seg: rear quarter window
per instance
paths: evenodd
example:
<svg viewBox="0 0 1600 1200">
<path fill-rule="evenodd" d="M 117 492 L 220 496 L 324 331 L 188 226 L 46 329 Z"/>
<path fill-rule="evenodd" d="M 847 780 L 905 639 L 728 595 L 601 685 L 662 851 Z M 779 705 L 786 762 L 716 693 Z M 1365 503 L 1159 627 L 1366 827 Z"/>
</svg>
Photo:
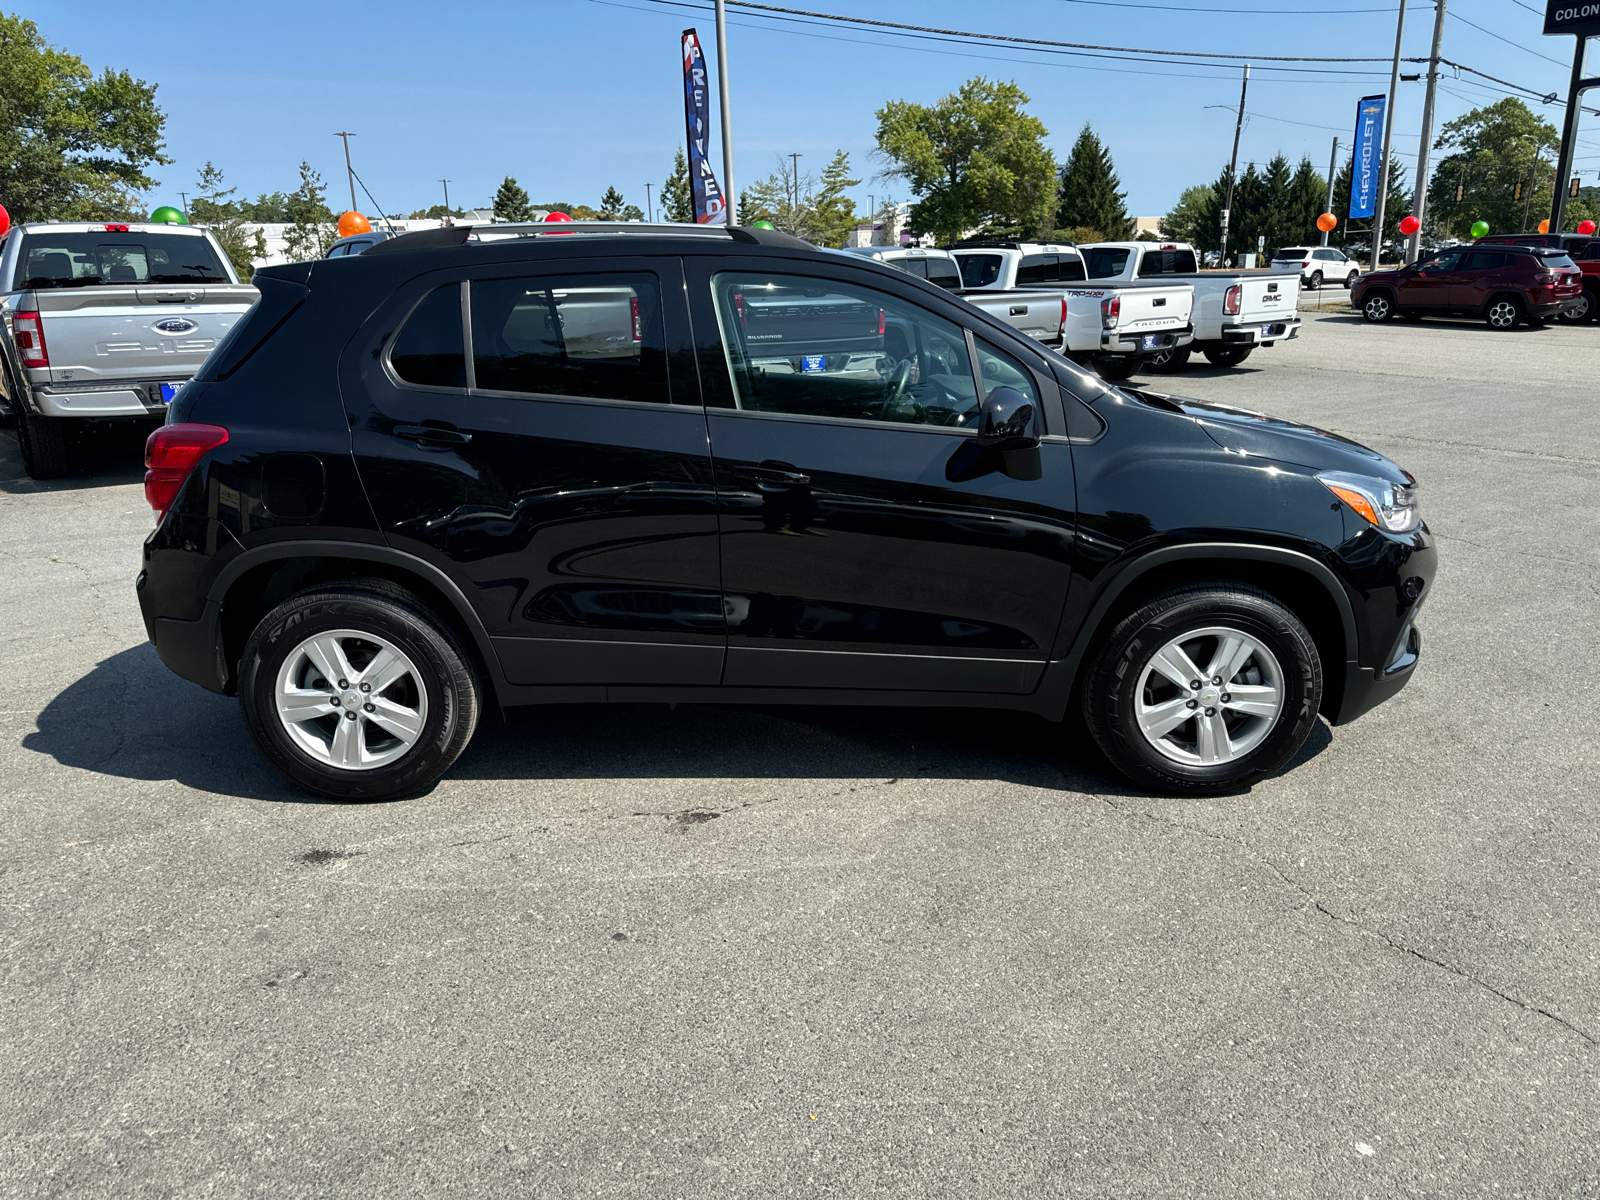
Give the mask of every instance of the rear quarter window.
<svg viewBox="0 0 1600 1200">
<path fill-rule="evenodd" d="M 995 254 L 964 254 L 957 257 L 964 286 L 971 288 L 988 287 L 998 279 L 1003 261 L 1002 256 Z"/>
<path fill-rule="evenodd" d="M 1107 278 L 1120 275 L 1125 269 L 1131 252 L 1124 248 L 1098 248 L 1089 250 L 1087 254 L 1087 273 L 1089 278 Z"/>
<path fill-rule="evenodd" d="M 962 286 L 961 276 L 953 263 L 946 259 L 928 259 L 926 263 L 927 279 L 938 286 L 948 289 L 956 289 Z"/>
</svg>

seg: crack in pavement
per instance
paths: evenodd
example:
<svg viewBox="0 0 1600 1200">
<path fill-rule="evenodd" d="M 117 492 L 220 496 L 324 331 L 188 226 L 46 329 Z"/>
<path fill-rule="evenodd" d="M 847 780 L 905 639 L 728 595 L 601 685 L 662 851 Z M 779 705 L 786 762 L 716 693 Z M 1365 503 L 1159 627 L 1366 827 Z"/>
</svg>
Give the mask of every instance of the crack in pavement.
<svg viewBox="0 0 1600 1200">
<path fill-rule="evenodd" d="M 1526 450 L 1456 441 L 1455 440 L 1385 432 L 1366 433 L 1348 429 L 1329 428 L 1331 432 L 1358 439 L 1365 439 L 1369 442 L 1378 438 L 1406 441 L 1483 453 L 1491 453 L 1517 457 L 1541 459 L 1586 466 L 1600 466 L 1600 459 L 1556 454 L 1549 452 Z"/>
<path fill-rule="evenodd" d="M 1260 854 L 1244 841 L 1140 809 L 1130 808 L 1102 796 L 1102 803 L 1120 813 L 1130 813 L 1152 822 L 1179 829 L 1237 847 L 1254 861 L 1271 871 L 1281 882 L 1299 892 L 1318 913 L 1334 921 L 1351 927 L 1364 936 L 1381 942 L 1390 949 L 1456 975 L 1497 997 L 1530 1013 L 1544 1017 L 1562 1026 L 1592 1046 L 1600 1045 L 1600 1040 L 1584 1029 L 1550 1010 L 1528 1002 L 1502 990 L 1462 968 L 1412 948 L 1381 931 L 1370 928 L 1352 917 L 1342 916 L 1328 909 L 1314 893 L 1292 878 L 1270 859 Z"/>
</svg>

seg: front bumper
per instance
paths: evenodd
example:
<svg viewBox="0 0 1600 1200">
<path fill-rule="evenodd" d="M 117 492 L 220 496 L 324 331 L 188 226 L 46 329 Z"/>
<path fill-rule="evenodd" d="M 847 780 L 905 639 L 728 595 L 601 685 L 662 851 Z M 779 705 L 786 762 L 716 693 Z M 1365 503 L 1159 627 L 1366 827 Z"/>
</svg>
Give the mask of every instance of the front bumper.
<svg viewBox="0 0 1600 1200">
<path fill-rule="evenodd" d="M 1337 553 L 1348 596 L 1352 602 L 1357 630 L 1357 652 L 1344 665 L 1343 692 L 1329 722 L 1337 726 L 1353 720 L 1397 694 L 1411 678 L 1420 659 L 1422 636 L 1416 621 L 1437 573 L 1437 549 L 1425 524 L 1412 534 L 1401 536 L 1384 534 L 1367 527 L 1344 543 Z"/>
<path fill-rule="evenodd" d="M 1134 354 L 1148 354 L 1182 347 L 1193 341 L 1193 325 L 1187 325 L 1182 328 L 1149 332 L 1129 332 L 1114 330 L 1103 332 L 1101 340 L 1101 353 L 1121 355 Z M 1154 339 L 1153 344 L 1146 344 L 1146 339 Z"/>
<path fill-rule="evenodd" d="M 1301 319 L 1271 322 L 1222 328 L 1221 339 L 1224 345 L 1233 346 L 1271 345 L 1277 340 L 1291 340 L 1297 337 L 1302 325 Z"/>
</svg>

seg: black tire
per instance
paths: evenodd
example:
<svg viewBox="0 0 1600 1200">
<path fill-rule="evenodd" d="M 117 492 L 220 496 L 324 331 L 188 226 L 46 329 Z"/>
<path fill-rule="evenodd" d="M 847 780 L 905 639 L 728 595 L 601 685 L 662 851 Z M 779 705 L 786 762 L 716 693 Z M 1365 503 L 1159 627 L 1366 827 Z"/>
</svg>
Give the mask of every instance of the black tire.
<svg viewBox="0 0 1600 1200">
<path fill-rule="evenodd" d="M 1142 361 L 1138 355 L 1101 355 L 1094 360 L 1095 372 L 1103 379 L 1114 382 L 1125 380 L 1132 376 L 1141 366 Z"/>
<path fill-rule="evenodd" d="M 474 731 L 481 709 L 481 689 L 475 659 L 454 629 L 413 594 L 385 580 L 355 580 L 320 586 L 291 597 L 266 615 L 246 642 L 239 669 L 239 698 L 244 720 L 256 745 L 269 761 L 307 791 L 338 800 L 384 800 L 415 794 L 432 786 L 463 752 Z M 403 653 L 415 670 L 396 685 L 425 692 L 426 707 L 415 742 L 391 763 L 364 769 L 339 767 L 318 759 L 294 738 L 277 710 L 276 689 L 283 666 L 311 637 L 337 630 L 374 635 Z M 358 713 L 337 708 L 337 684 L 328 688 L 335 706 L 322 727 L 332 730 Z"/>
<path fill-rule="evenodd" d="M 1081 688 L 1082 712 L 1092 736 L 1116 768 L 1138 786 L 1170 794 L 1212 794 L 1240 790 L 1275 772 L 1302 746 L 1316 722 L 1323 687 L 1322 666 L 1312 637 L 1297 616 L 1270 594 L 1242 583 L 1221 580 L 1180 586 L 1153 597 L 1119 620 L 1092 661 Z M 1137 705 L 1184 702 L 1182 692 L 1158 702 L 1152 689 L 1173 686 L 1150 666 L 1157 653 L 1193 631 L 1197 638 L 1186 643 L 1205 654 L 1219 646 L 1219 639 L 1199 632 L 1210 629 L 1232 630 L 1264 647 L 1272 661 L 1268 668 L 1253 655 L 1220 687 L 1235 686 L 1254 669 L 1262 679 L 1275 670 L 1281 701 L 1274 717 L 1233 716 L 1243 752 L 1222 762 L 1183 762 L 1174 757 L 1187 730 L 1193 733 L 1196 754 L 1200 753 L 1200 709 L 1172 732 L 1174 742 L 1148 737 L 1138 723 Z M 1202 678 L 1201 702 L 1220 689 Z M 1213 711 L 1223 722 L 1231 718 L 1219 707 Z"/>
<path fill-rule="evenodd" d="M 1345 279 L 1344 284 L 1345 289 L 1349 290 L 1353 288 L 1354 284 L 1359 278 L 1359 270 L 1348 273 Z"/>
<path fill-rule="evenodd" d="M 1597 315 L 1597 307 L 1600 307 L 1600 299 L 1597 295 L 1595 289 L 1584 287 L 1578 306 L 1563 311 L 1559 318 L 1562 323 L 1572 325 L 1589 323 L 1595 320 Z"/>
<path fill-rule="evenodd" d="M 1186 345 L 1181 347 L 1156 352 L 1144 362 L 1148 370 L 1155 373 L 1168 374 L 1180 372 L 1187 368 L 1192 351 L 1191 346 Z"/>
<path fill-rule="evenodd" d="M 1395 317 L 1395 307 L 1392 295 L 1385 291 L 1376 291 L 1367 295 L 1362 303 L 1362 314 L 1365 320 L 1372 323 L 1383 323 Z"/>
<path fill-rule="evenodd" d="M 18 441 L 25 471 L 30 478 L 37 480 L 58 478 L 67 474 L 70 469 L 70 457 L 65 438 L 64 422 L 58 419 L 34 415 L 18 403 L 17 422 Z"/>
<path fill-rule="evenodd" d="M 1224 368 L 1236 367 L 1245 361 L 1253 351 L 1254 346 L 1227 347 L 1219 346 L 1208 346 L 1203 350 L 1204 355 L 1213 366 Z"/>
<path fill-rule="evenodd" d="M 1508 294 L 1502 294 L 1490 298 L 1483 309 L 1483 319 L 1490 329 L 1501 332 L 1507 332 L 1515 329 L 1525 318 L 1525 311 L 1519 299 Z"/>
<path fill-rule="evenodd" d="M 1308 286 L 1310 290 L 1320 290 L 1323 285 L 1323 272 L 1319 270 L 1312 273 L 1308 282 Z"/>
</svg>

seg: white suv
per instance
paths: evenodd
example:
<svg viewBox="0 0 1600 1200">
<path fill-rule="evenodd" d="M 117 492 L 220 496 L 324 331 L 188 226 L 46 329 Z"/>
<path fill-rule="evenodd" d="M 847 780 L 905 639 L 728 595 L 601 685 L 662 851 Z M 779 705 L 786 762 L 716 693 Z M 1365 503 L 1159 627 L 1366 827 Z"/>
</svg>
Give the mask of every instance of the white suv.
<svg viewBox="0 0 1600 1200">
<path fill-rule="evenodd" d="M 869 246 L 865 247 L 846 247 L 841 252 L 870 258 L 929 281 L 947 290 L 956 290 L 962 287 L 961 275 L 953 258 L 946 250 L 917 247 Z"/>
<path fill-rule="evenodd" d="M 1341 281 L 1346 289 L 1351 288 L 1360 274 L 1360 267 L 1341 251 L 1333 247 L 1289 247 L 1278 250 L 1271 261 L 1271 270 L 1281 272 L 1296 269 L 1300 271 L 1302 288 L 1320 289 L 1325 282 Z"/>
</svg>

